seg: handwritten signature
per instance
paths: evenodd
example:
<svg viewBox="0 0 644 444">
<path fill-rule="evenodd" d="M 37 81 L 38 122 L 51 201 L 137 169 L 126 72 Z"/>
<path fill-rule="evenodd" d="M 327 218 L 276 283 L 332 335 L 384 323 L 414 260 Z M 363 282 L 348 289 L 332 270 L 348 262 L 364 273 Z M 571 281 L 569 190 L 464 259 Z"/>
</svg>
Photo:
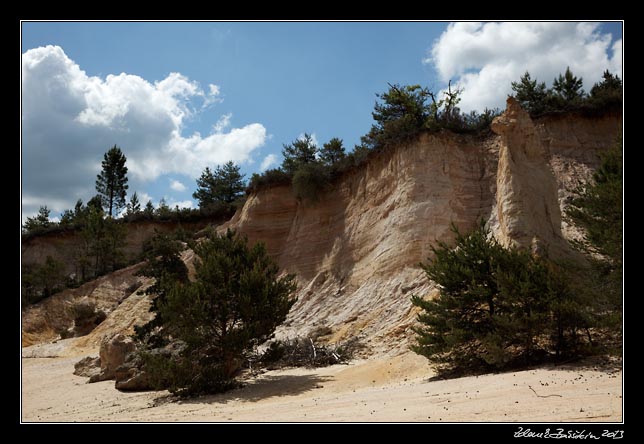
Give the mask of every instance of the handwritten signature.
<svg viewBox="0 0 644 444">
<path fill-rule="evenodd" d="M 518 427 L 518 431 L 514 433 L 514 438 L 533 438 L 556 439 L 608 439 L 622 439 L 624 435 L 624 430 L 603 430 L 599 436 L 592 432 L 584 430 L 566 430 L 562 428 L 559 428 L 552 430 L 548 428 L 541 432 L 532 430 L 529 428 Z"/>
</svg>

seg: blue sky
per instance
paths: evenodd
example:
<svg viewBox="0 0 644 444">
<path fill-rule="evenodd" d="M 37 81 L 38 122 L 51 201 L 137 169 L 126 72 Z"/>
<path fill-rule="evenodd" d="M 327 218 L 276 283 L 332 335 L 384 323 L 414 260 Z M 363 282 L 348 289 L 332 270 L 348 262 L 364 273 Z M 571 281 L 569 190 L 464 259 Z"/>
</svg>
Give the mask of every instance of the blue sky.
<svg viewBox="0 0 644 444">
<path fill-rule="evenodd" d="M 450 79 L 464 88 L 462 109 L 502 106 L 510 84 L 526 70 L 548 83 L 569 64 L 574 73 L 581 75 L 588 90 L 605 69 L 622 72 L 621 23 L 443 23 L 439 22 L 349 23 L 82 23 L 37 23 L 22 23 L 22 92 L 23 218 L 34 213 L 40 205 L 48 205 L 54 217 L 81 197 L 85 202 L 91 197 L 103 152 L 116 143 L 127 156 L 130 169 L 130 193 L 135 192 L 156 204 L 163 196 L 171 205 L 196 206 L 191 197 L 199 171 L 231 159 L 239 163 L 247 176 L 281 163 L 281 147 L 308 131 L 321 143 L 338 136 L 350 150 L 369 129 L 376 93 L 386 91 L 387 83 L 422 84 L 440 92 Z"/>
</svg>

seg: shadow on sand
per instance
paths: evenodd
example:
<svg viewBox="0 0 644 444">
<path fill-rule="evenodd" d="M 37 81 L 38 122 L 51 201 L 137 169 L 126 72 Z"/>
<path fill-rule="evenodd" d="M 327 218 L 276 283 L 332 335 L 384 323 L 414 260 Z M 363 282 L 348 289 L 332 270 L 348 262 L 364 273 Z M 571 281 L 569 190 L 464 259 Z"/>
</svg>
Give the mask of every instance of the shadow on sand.
<svg viewBox="0 0 644 444">
<path fill-rule="evenodd" d="M 255 380 L 247 382 L 244 386 L 221 394 L 211 395 L 188 399 L 177 399 L 171 396 L 161 396 L 155 400 L 157 405 L 166 402 L 175 401 L 180 404 L 201 404 L 226 403 L 230 401 L 257 401 L 273 397 L 293 396 L 313 390 L 323 388 L 322 383 L 332 380 L 331 377 L 310 374 L 308 375 L 271 375 L 263 376 Z"/>
<path fill-rule="evenodd" d="M 526 366 L 519 365 L 496 371 L 480 369 L 456 369 L 449 371 L 438 372 L 438 374 L 427 379 L 426 382 L 429 382 L 454 379 L 473 376 L 480 376 L 494 374 L 503 374 L 514 373 L 524 371 L 532 371 L 540 369 L 551 370 L 562 370 L 575 372 L 584 371 L 596 371 L 604 373 L 610 376 L 615 374 L 623 369 L 623 359 L 619 356 L 614 356 L 600 355 L 587 357 L 556 363 L 551 362 Z"/>
</svg>

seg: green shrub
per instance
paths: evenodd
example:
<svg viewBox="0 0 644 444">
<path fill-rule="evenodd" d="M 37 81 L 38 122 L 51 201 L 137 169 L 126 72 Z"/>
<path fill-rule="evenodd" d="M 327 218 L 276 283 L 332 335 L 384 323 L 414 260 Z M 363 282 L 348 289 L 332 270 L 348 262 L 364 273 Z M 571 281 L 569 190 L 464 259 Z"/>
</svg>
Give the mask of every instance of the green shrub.
<svg viewBox="0 0 644 444">
<path fill-rule="evenodd" d="M 524 250 L 506 249 L 494 241 L 481 222 L 478 228 L 465 237 L 453 226 L 456 242 L 453 248 L 442 242 L 432 249 L 435 257 L 422 266 L 429 278 L 438 284 L 440 293 L 434 300 L 426 300 L 417 296 L 412 296 L 412 303 L 423 310 L 418 316 L 419 326 L 413 329 L 417 334 L 417 343 L 411 348 L 439 366 L 439 370 L 470 369 L 500 369 L 510 366 L 530 364 L 550 359 L 558 360 L 579 356 L 588 351 L 592 345 L 591 329 L 598 326 L 597 319 L 602 309 L 583 294 L 574 290 L 568 270 Z"/>
<path fill-rule="evenodd" d="M 320 163 L 315 162 L 301 165 L 295 172 L 292 181 L 294 194 L 298 199 L 312 201 L 314 202 L 318 200 L 320 195 L 325 189 L 329 183 L 329 169 Z"/>
<path fill-rule="evenodd" d="M 247 193 L 252 192 L 257 192 L 257 191 L 271 186 L 290 185 L 293 176 L 280 169 L 270 169 L 261 174 L 253 174 L 249 182 Z"/>
<path fill-rule="evenodd" d="M 159 381 L 169 381 L 169 388 L 172 392 L 186 396 L 223 391 L 235 386 L 235 377 L 255 345 L 269 339 L 277 326 L 284 320 L 294 301 L 291 296 L 295 289 L 294 276 L 289 275 L 278 277 L 279 269 L 268 256 L 263 244 L 247 245 L 247 240 L 230 231 L 220 236 L 213 232 L 208 237 L 193 247 L 197 259 L 195 265 L 195 281 L 179 282 L 167 285 L 168 292 L 164 299 L 158 302 L 158 312 L 162 320 L 160 335 L 186 345 L 179 354 L 166 362 L 151 365 L 150 369 Z"/>
</svg>

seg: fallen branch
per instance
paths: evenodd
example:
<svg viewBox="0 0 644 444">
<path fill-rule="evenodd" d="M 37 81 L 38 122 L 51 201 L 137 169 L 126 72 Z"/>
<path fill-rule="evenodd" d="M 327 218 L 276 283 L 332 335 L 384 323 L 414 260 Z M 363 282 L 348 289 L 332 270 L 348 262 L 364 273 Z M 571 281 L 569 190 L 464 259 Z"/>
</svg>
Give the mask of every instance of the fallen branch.
<svg viewBox="0 0 644 444">
<path fill-rule="evenodd" d="M 541 398 L 554 397 L 562 397 L 562 395 L 558 394 L 544 395 L 540 395 L 530 386 L 528 386 L 533 392 L 536 396 Z"/>
</svg>

